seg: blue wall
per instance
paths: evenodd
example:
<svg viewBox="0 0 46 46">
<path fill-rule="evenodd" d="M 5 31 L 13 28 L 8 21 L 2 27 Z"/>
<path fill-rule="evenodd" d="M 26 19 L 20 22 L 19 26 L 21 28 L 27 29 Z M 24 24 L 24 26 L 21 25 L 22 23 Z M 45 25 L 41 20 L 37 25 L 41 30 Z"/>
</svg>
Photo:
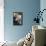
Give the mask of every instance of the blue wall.
<svg viewBox="0 0 46 46">
<path fill-rule="evenodd" d="M 5 17 L 4 15 L 5 19 L 4 17 L 5 22 L 4 20 L 4 26 L 5 30 L 4 28 L 5 34 L 4 32 L 5 38 L 5 40 L 12 41 L 17 41 L 21 38 L 25 36 L 31 29 L 33 22 L 34 17 L 36 16 L 35 11 L 36 13 L 37 9 L 40 9 L 40 1 L 38 0 L 5 0 L 4 3 L 5 1 L 4 6 L 5 4 L 4 13 Z M 13 21 L 11 20 L 13 20 L 12 16 L 13 18 L 13 13 L 11 13 L 15 11 L 22 11 L 23 13 L 23 25 L 21 26 L 13 26 Z"/>
</svg>

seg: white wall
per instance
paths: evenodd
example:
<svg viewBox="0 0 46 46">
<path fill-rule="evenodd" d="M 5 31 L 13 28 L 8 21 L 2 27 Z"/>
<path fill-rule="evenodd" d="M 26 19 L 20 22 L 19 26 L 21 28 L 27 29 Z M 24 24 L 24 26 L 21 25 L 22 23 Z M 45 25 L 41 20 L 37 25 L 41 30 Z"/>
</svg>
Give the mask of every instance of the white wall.
<svg viewBox="0 0 46 46">
<path fill-rule="evenodd" d="M 4 5 L 4 0 L 0 0 L 0 42 L 4 41 L 4 7 L 3 9 Z"/>
</svg>

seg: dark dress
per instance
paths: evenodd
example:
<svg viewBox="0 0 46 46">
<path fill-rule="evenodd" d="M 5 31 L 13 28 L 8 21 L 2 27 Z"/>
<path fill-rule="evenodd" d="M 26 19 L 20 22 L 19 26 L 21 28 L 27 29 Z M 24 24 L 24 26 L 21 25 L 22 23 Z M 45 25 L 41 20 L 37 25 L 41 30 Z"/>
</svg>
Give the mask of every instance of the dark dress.
<svg viewBox="0 0 46 46">
<path fill-rule="evenodd" d="M 13 25 L 19 25 L 21 24 L 17 21 L 15 21 L 16 17 L 13 17 Z"/>
</svg>

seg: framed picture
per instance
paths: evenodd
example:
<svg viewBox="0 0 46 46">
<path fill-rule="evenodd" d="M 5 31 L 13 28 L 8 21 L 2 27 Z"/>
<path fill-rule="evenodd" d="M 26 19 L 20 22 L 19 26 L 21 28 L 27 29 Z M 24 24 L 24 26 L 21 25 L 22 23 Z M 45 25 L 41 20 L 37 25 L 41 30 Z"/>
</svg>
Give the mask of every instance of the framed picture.
<svg viewBox="0 0 46 46">
<path fill-rule="evenodd" d="M 23 12 L 13 12 L 13 25 L 22 25 L 23 23 Z"/>
</svg>

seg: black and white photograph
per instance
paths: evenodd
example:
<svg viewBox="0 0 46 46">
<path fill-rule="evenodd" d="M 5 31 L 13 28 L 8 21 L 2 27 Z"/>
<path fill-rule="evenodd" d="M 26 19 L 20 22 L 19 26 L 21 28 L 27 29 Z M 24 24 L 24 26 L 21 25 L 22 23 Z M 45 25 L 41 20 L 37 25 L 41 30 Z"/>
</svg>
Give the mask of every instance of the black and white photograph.
<svg viewBox="0 0 46 46">
<path fill-rule="evenodd" d="M 13 25 L 22 25 L 23 21 L 23 13 L 21 12 L 13 12 Z"/>
</svg>

